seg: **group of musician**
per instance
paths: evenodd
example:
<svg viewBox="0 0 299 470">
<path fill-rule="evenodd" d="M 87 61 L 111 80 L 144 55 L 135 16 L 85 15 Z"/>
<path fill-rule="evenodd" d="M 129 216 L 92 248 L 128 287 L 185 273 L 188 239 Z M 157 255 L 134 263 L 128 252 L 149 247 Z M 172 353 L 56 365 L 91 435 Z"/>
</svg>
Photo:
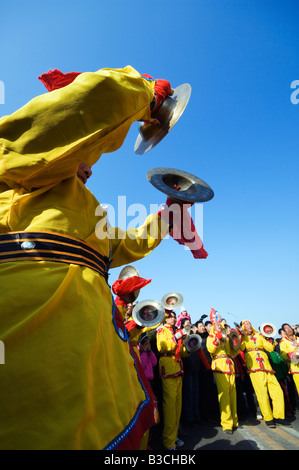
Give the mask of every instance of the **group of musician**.
<svg viewBox="0 0 299 470">
<path fill-rule="evenodd" d="M 161 385 L 161 395 L 158 399 L 160 416 L 162 427 L 162 442 L 165 449 L 172 450 L 184 445 L 179 432 L 183 418 L 182 412 L 184 376 L 186 359 L 192 355 L 212 374 L 218 400 L 220 425 L 225 433 L 232 434 L 239 426 L 238 393 L 238 368 L 236 357 L 240 360 L 249 379 L 256 404 L 266 425 L 271 428 L 278 426 L 291 426 L 288 390 L 286 384 L 287 378 L 292 382 L 298 404 L 299 382 L 299 334 L 286 322 L 279 331 L 280 338 L 271 337 L 269 330 L 275 335 L 276 331 L 272 324 L 266 325 L 258 331 L 253 327 L 251 321 L 246 319 L 232 329 L 213 308 L 210 313 L 210 321 L 206 322 L 204 336 L 196 326 L 191 324 L 191 318 L 184 306 L 179 316 L 166 305 L 164 321 L 156 327 L 139 326 L 135 324 L 134 343 L 139 352 L 139 357 L 150 354 L 157 359 L 152 361 L 151 374 L 151 388 L 155 374 Z M 275 367 L 278 356 L 283 363 L 286 371 L 285 379 L 281 380 Z M 205 338 L 205 342 L 201 340 L 191 348 L 188 340 L 195 334 Z M 195 421 L 200 420 L 198 401 L 195 405 Z M 130 315 L 133 309 L 133 304 L 129 304 Z M 146 351 L 142 345 L 147 342 Z M 160 389 L 156 385 L 155 394 Z M 132 322 L 131 318 L 125 324 Z"/>
</svg>

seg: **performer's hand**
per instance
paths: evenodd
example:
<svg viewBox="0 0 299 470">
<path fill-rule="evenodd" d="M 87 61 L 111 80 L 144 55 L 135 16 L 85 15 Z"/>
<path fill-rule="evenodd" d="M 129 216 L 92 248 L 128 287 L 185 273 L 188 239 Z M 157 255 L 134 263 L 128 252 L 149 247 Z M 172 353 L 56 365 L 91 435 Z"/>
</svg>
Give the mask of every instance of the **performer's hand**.
<svg viewBox="0 0 299 470">
<path fill-rule="evenodd" d="M 130 316 L 131 316 L 133 309 L 134 306 L 133 303 L 128 303 L 127 306 L 127 315 Z"/>
<path fill-rule="evenodd" d="M 185 329 L 181 329 L 179 330 L 175 333 L 176 340 L 177 339 L 179 339 L 183 337 L 187 334 L 187 330 Z"/>
<path fill-rule="evenodd" d="M 192 253 L 195 259 L 202 258 L 206 258 L 208 255 L 203 246 L 202 241 L 198 235 L 193 221 L 187 209 L 195 203 L 191 202 L 186 202 L 179 200 L 175 200 L 168 197 L 166 203 L 158 213 L 158 216 L 165 220 L 170 225 L 170 235 L 180 244 L 182 244 L 188 247 Z M 179 191 L 181 188 L 174 188 Z"/>
</svg>

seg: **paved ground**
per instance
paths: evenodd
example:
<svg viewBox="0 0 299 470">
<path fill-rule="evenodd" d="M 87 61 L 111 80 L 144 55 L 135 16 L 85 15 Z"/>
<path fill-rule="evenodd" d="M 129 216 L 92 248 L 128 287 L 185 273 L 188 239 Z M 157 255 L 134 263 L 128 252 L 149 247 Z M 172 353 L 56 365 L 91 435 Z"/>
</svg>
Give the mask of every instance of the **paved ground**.
<svg viewBox="0 0 299 470">
<path fill-rule="evenodd" d="M 292 427 L 286 427 L 278 426 L 274 429 L 267 427 L 263 420 L 256 420 L 252 419 L 241 422 L 239 428 L 231 435 L 224 433 L 219 425 L 211 423 L 203 423 L 192 427 L 187 426 L 182 429 L 182 434 L 181 438 L 186 444 L 179 449 L 183 452 L 193 450 L 299 450 L 299 411 L 297 411 L 295 420 L 290 421 Z M 151 443 L 153 450 L 162 450 L 163 448 L 161 441 L 161 428 L 157 425 L 153 434 Z"/>
</svg>

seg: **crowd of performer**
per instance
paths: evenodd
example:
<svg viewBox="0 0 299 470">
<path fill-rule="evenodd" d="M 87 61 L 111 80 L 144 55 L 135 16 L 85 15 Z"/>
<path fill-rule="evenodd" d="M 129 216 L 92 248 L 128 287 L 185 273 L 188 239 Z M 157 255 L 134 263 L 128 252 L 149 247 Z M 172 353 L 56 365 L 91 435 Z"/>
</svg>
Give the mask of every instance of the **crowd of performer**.
<svg viewBox="0 0 299 470">
<path fill-rule="evenodd" d="M 285 426 L 290 427 L 299 406 L 298 396 L 299 388 L 299 326 L 284 323 L 278 331 L 278 337 L 273 337 L 263 329 L 259 331 L 255 330 L 249 320 L 244 320 L 238 325 L 231 326 L 212 308 L 209 317 L 203 314 L 199 320 L 191 325 L 191 317 L 183 305 L 178 316 L 174 310 L 165 309 L 165 316 L 163 321 L 157 328 L 135 325 L 134 341 L 137 333 L 138 357 L 156 398 L 159 420 L 159 424 L 152 429 L 152 439 L 157 446 L 158 429 L 162 434 L 162 445 L 165 449 L 174 450 L 184 445 L 183 438 L 186 428 L 206 421 L 221 425 L 224 433 L 231 434 L 239 427 L 241 422 L 249 418 L 263 419 L 268 427 Z M 186 346 L 191 335 L 198 335 L 201 339 L 194 351 Z M 275 327 L 269 323 L 269 327 L 276 336 Z M 129 320 L 125 320 L 125 324 L 132 324 L 132 316 Z M 133 304 L 129 303 L 130 316 L 133 309 Z"/>
</svg>

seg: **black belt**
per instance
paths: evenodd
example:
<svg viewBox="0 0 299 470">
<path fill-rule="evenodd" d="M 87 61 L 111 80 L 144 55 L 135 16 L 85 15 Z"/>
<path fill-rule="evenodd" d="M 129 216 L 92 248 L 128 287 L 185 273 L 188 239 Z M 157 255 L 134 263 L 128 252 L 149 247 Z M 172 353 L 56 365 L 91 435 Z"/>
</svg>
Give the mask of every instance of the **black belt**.
<svg viewBox="0 0 299 470">
<path fill-rule="evenodd" d="M 0 263 L 26 260 L 45 261 L 51 261 L 86 266 L 96 271 L 107 280 L 108 276 L 108 270 L 110 265 L 109 258 L 103 255 L 84 242 L 64 235 L 50 232 L 9 232 L 11 233 L 0 234 Z"/>
</svg>

